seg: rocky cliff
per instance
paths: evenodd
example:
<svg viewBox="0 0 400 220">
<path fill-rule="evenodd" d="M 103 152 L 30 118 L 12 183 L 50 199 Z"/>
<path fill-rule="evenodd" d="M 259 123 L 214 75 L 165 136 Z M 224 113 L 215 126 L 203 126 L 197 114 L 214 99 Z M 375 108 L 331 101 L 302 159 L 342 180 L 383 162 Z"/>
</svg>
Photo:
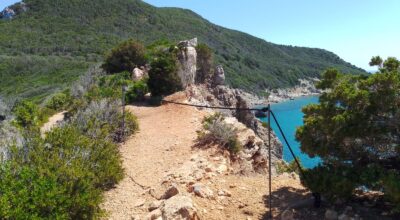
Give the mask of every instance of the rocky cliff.
<svg viewBox="0 0 400 220">
<path fill-rule="evenodd" d="M 252 96 L 239 89 L 233 89 L 225 85 L 225 73 L 222 65 L 217 65 L 211 80 L 207 80 L 195 84 L 194 80 L 196 77 L 196 55 L 195 47 L 197 44 L 197 39 L 192 40 L 183 41 L 178 45 L 182 54 L 178 58 L 180 63 L 179 76 L 181 79 L 190 102 L 194 104 L 199 104 L 211 106 L 220 106 L 242 108 L 248 108 L 252 107 L 248 98 Z M 258 144 L 254 144 L 242 152 L 240 159 L 243 163 L 248 162 L 253 163 L 252 167 L 256 170 L 261 170 L 267 166 L 266 163 L 268 159 L 267 151 L 268 147 L 268 132 L 260 120 L 256 118 L 254 112 L 248 111 L 237 111 L 221 110 L 225 115 L 235 117 L 238 123 L 232 123 L 232 126 L 236 126 L 240 127 L 240 123 L 253 131 L 256 137 L 262 141 Z M 272 153 L 274 161 L 282 159 L 282 145 L 274 133 L 272 131 L 272 137 L 271 141 L 272 145 Z M 204 76 L 203 78 L 208 78 L 210 77 Z"/>
</svg>

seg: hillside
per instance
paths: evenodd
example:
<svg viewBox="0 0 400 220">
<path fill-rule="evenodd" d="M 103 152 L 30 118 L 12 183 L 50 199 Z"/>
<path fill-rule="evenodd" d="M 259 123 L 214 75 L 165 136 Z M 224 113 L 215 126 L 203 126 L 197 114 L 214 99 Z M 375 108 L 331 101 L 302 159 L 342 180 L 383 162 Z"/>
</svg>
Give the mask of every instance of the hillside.
<svg viewBox="0 0 400 220">
<path fill-rule="evenodd" d="M 344 61 L 331 52 L 319 49 L 286 46 L 273 44 L 241 32 L 227 29 L 211 23 L 191 11 L 177 8 L 157 8 L 138 0 L 69 0 L 25 0 L 27 11 L 16 15 L 12 20 L 0 19 L 0 28 L 0 95 L 20 95 L 24 97 L 35 97 L 40 99 L 73 81 L 90 66 L 101 61 L 105 52 L 121 41 L 130 38 L 136 38 L 146 43 L 162 39 L 177 41 L 194 37 L 198 37 L 200 42 L 204 42 L 213 48 L 216 54 L 217 62 L 223 64 L 227 73 L 228 83 L 235 87 L 258 92 L 265 88 L 289 87 L 295 85 L 299 78 L 316 77 L 325 69 L 329 67 L 335 67 L 346 73 L 363 73 L 364 71 Z"/>
</svg>

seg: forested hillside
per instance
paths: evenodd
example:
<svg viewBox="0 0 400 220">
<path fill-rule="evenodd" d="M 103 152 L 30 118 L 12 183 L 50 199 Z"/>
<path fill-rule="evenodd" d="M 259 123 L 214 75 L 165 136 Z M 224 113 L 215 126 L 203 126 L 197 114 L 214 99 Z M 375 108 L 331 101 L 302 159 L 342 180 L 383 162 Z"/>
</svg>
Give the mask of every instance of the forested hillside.
<svg viewBox="0 0 400 220">
<path fill-rule="evenodd" d="M 194 37 L 198 37 L 200 42 L 208 44 L 215 52 L 217 62 L 223 64 L 227 75 L 227 80 L 232 86 L 242 88 L 249 91 L 258 92 L 266 88 L 288 87 L 296 84 L 299 78 L 319 76 L 322 71 L 329 67 L 334 67 L 345 73 L 364 73 L 364 71 L 344 61 L 334 54 L 325 50 L 299 47 L 283 46 L 270 43 L 241 32 L 227 29 L 211 23 L 191 11 L 177 8 L 157 8 L 138 0 L 25 0 L 27 11 L 17 14 L 12 20 L 0 19 L 0 95 L 19 95 L 23 97 L 33 97 L 40 99 L 72 82 L 91 65 L 100 62 L 103 58 L 105 52 L 120 42 L 129 38 L 135 38 L 147 44 L 162 39 L 177 41 Z"/>
</svg>

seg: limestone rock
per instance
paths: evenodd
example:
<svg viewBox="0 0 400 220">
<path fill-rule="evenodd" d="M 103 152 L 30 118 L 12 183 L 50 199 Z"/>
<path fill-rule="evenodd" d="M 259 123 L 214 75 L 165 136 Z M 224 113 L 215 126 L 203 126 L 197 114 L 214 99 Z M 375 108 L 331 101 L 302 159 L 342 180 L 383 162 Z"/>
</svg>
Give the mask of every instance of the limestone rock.
<svg viewBox="0 0 400 220">
<path fill-rule="evenodd" d="M 191 187 L 191 191 L 197 196 L 203 198 L 213 199 L 214 198 L 214 194 L 212 190 L 208 188 L 208 187 L 201 184 L 196 184 L 192 186 Z"/>
<path fill-rule="evenodd" d="M 163 219 L 174 220 L 193 220 L 198 219 L 197 215 L 197 211 L 194 206 L 191 198 L 184 196 L 175 196 L 170 199 L 165 201 L 164 204 L 161 208 L 162 213 L 162 217 Z"/>
<path fill-rule="evenodd" d="M 197 38 L 194 39 L 180 42 L 178 45 L 179 48 L 178 59 L 180 65 L 178 67 L 178 76 L 180 77 L 183 88 L 187 88 L 189 85 L 193 85 L 195 82 L 196 75 L 197 69 L 197 53 L 195 48 L 197 45 Z"/>
<path fill-rule="evenodd" d="M 134 81 L 138 81 L 142 79 L 146 76 L 146 73 L 142 70 L 138 68 L 135 68 L 132 73 L 132 80 Z"/>
<path fill-rule="evenodd" d="M 226 190 L 219 190 L 218 192 L 218 196 L 232 197 L 230 196 L 232 196 L 231 192 L 230 192 Z"/>
</svg>

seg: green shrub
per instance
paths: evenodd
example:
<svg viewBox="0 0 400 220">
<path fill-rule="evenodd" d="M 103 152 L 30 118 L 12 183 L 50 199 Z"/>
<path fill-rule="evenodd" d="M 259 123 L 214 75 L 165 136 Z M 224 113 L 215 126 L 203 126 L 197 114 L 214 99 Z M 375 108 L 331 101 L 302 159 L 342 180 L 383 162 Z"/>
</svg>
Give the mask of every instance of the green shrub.
<svg viewBox="0 0 400 220">
<path fill-rule="evenodd" d="M 235 154 L 239 152 L 242 148 L 237 138 L 237 130 L 233 126 L 226 123 L 222 114 L 218 113 L 212 114 L 214 115 L 206 116 L 203 120 L 203 130 L 198 132 L 198 141 L 202 144 L 213 143 L 218 144 L 223 147 L 228 149 L 231 152 Z"/>
<path fill-rule="evenodd" d="M 149 91 L 149 89 L 147 83 L 147 79 L 145 79 L 134 83 L 133 85 L 129 87 L 127 92 L 126 93 L 126 102 L 128 103 L 132 103 L 136 101 L 143 101 L 145 96 Z"/>
<path fill-rule="evenodd" d="M 333 202 L 337 199 L 347 199 L 351 198 L 352 194 L 358 185 L 357 184 L 359 181 L 359 176 L 352 169 L 348 167 L 319 166 L 309 170 L 304 170 L 304 177 L 302 177 L 302 183 L 307 187 L 313 190 L 314 193 L 319 193 L 329 200 Z"/>
<path fill-rule="evenodd" d="M 177 73 L 177 63 L 176 65 L 177 59 L 173 53 L 159 53 L 159 55 L 155 58 L 151 64 L 151 69 L 149 73 L 148 87 L 151 92 L 152 96 L 158 96 L 169 95 L 182 89 L 181 81 Z"/>
<path fill-rule="evenodd" d="M 122 113 L 120 109 L 121 103 L 117 101 L 103 99 L 103 100 L 92 102 L 84 109 L 77 112 L 72 121 L 81 131 L 85 133 L 90 137 L 94 139 L 99 138 L 104 138 L 116 142 L 120 142 L 122 135 L 126 137 L 132 134 L 138 128 L 138 124 L 136 118 L 128 112 L 126 112 L 125 121 L 125 129 L 126 130 L 122 131 Z"/>
<path fill-rule="evenodd" d="M 1 197 L 0 202 L 0 217 L 16 219 L 92 219 L 101 213 L 100 204 L 102 199 L 101 188 L 95 185 L 111 179 L 103 174 L 109 173 L 114 176 L 119 174 L 113 170 L 108 172 L 103 170 L 113 166 L 115 156 L 109 154 L 110 152 L 101 147 L 105 142 L 98 140 L 93 140 L 79 133 L 76 128 L 69 126 L 61 128 L 57 128 L 49 133 L 45 142 L 38 136 L 25 140 L 26 147 L 13 149 L 10 158 L 6 163 L 1 165 L 0 190 Z M 103 154 L 103 159 L 96 155 Z"/>
<path fill-rule="evenodd" d="M 92 219 L 101 212 L 98 205 L 101 200 L 101 193 L 91 185 L 90 179 L 85 171 L 85 167 L 71 167 L 65 170 L 67 173 L 62 173 L 60 169 L 50 170 L 58 161 L 54 161 L 50 164 L 41 166 L 21 165 L 15 166 L 9 163 L 0 165 L 0 192 L 1 196 L 0 203 L 0 217 L 3 219 Z"/>
<path fill-rule="evenodd" d="M 213 53 L 212 49 L 205 44 L 200 44 L 196 47 L 197 57 L 197 70 L 196 79 L 195 79 L 197 83 L 203 83 L 207 80 L 210 79 L 213 73 L 214 69 L 214 62 Z"/>
<path fill-rule="evenodd" d="M 103 69 L 109 73 L 117 73 L 125 71 L 131 72 L 135 69 L 133 68 L 142 66 L 146 64 L 145 51 L 144 46 L 140 43 L 134 40 L 129 40 L 122 43 L 115 48 L 106 56 L 104 64 L 102 66 Z"/>
<path fill-rule="evenodd" d="M 100 206 L 102 199 L 102 191 L 112 187 L 123 178 L 122 162 L 117 145 L 113 143 L 105 137 L 100 136 L 93 138 L 87 135 L 85 131 L 78 128 L 73 122 L 62 127 L 56 128 L 49 132 L 43 141 L 38 135 L 25 140 L 26 147 L 12 148 L 7 162 L 0 164 L 0 218 L 23 219 L 91 219 L 99 217 L 102 213 Z M 130 114 L 126 115 L 127 133 L 135 131 L 137 127 L 136 119 Z"/>
<path fill-rule="evenodd" d="M 60 128 L 56 128 L 46 135 L 45 142 L 51 146 L 51 151 L 48 156 L 50 158 L 57 154 L 64 155 L 60 159 L 65 161 L 76 162 L 84 166 L 86 171 L 93 173 L 91 180 L 93 184 L 97 188 L 108 189 L 122 179 L 123 175 L 122 163 L 118 149 L 118 147 L 113 143 L 102 138 L 93 139 L 84 135 L 73 125 L 69 125 Z"/>
<path fill-rule="evenodd" d="M 40 123 L 39 107 L 35 104 L 33 102 L 27 101 L 22 101 L 21 103 L 17 104 L 17 105 L 14 110 L 15 118 L 15 123 L 18 127 L 25 128 L 30 128 L 37 127 Z"/>
<path fill-rule="evenodd" d="M 65 91 L 65 92 L 55 94 L 55 95 L 51 97 L 49 101 L 46 103 L 46 107 L 57 111 L 64 110 L 71 104 L 72 97 L 70 96 L 69 91 Z"/>
<path fill-rule="evenodd" d="M 298 128 L 296 136 L 301 145 L 301 150 L 313 157 L 320 157 L 323 162 L 319 167 L 308 170 L 303 182 L 314 192 L 319 192 L 327 198 L 350 198 L 354 195 L 353 190 L 358 187 L 381 191 L 390 200 L 398 203 L 400 195 L 399 185 L 394 182 L 399 179 L 400 173 L 399 167 L 400 161 L 399 141 L 398 137 L 399 131 L 398 121 L 400 120 L 400 72 L 398 68 L 400 62 L 393 58 L 388 58 L 382 65 L 382 61 L 379 57 L 375 57 L 371 60 L 371 64 L 380 66 L 379 72 L 368 76 L 357 76 L 344 74 L 334 69 L 327 70 L 317 87 L 325 91 L 320 97 L 318 104 L 313 104 L 303 108 L 304 116 L 304 125 Z"/>
</svg>

